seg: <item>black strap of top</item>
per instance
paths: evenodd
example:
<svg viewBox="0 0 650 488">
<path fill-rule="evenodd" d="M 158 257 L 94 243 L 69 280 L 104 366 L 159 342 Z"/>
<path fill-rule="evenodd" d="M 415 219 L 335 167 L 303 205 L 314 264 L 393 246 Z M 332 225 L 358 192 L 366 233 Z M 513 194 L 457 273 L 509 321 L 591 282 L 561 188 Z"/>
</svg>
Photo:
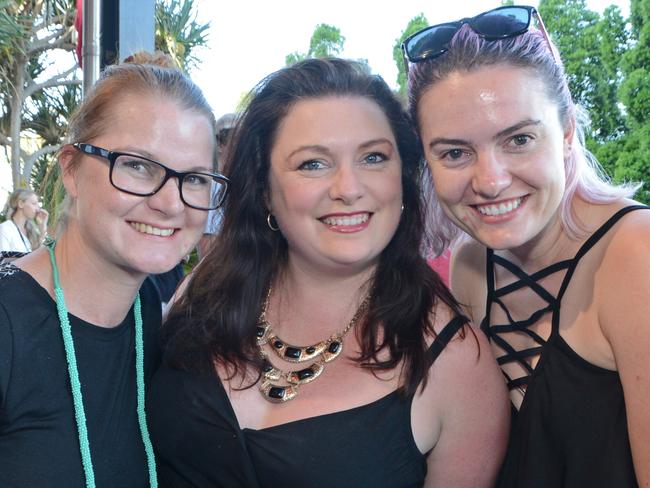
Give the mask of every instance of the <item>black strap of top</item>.
<svg viewBox="0 0 650 488">
<path fill-rule="evenodd" d="M 462 315 L 457 315 L 450 320 L 444 327 L 441 332 L 437 334 L 428 351 L 429 359 L 431 365 L 437 358 L 449 342 L 452 339 L 462 326 L 468 323 L 468 319 Z"/>
<path fill-rule="evenodd" d="M 517 362 L 528 372 L 524 376 L 514 379 L 506 375 L 510 389 L 526 385 L 533 371 L 527 359 L 540 354 L 547 341 L 529 328 L 548 312 L 553 312 L 551 334 L 558 334 L 560 313 L 556 313 L 574 272 L 581 258 L 625 215 L 634 210 L 650 208 L 643 205 L 633 205 L 621 209 L 613 215 L 586 240 L 572 259 L 560 261 L 529 275 L 515 264 L 495 254 L 493 250 L 487 249 L 486 269 L 487 289 L 486 312 L 481 327 L 495 344 L 499 346 L 505 353 L 497 359 L 500 365 Z M 533 312 L 528 318 L 521 320 L 514 320 L 501 297 L 527 286 L 549 305 Z M 537 345 L 526 349 L 516 350 L 501 334 L 515 331 L 524 333 L 531 337 Z M 556 298 L 537 282 L 543 278 L 564 269 L 567 270 Z M 494 269 L 498 264 L 516 276 L 516 281 L 499 289 L 495 289 Z M 501 308 L 507 318 L 508 324 L 489 325 L 492 306 L 495 303 Z"/>
<path fill-rule="evenodd" d="M 571 278 L 580 260 L 622 217 L 632 211 L 643 209 L 650 209 L 650 207 L 643 205 L 633 205 L 622 208 L 611 217 L 598 229 L 592 234 L 580 248 L 574 257 L 563 282 L 558 295 L 558 302 L 562 298 L 567 288 Z"/>
</svg>

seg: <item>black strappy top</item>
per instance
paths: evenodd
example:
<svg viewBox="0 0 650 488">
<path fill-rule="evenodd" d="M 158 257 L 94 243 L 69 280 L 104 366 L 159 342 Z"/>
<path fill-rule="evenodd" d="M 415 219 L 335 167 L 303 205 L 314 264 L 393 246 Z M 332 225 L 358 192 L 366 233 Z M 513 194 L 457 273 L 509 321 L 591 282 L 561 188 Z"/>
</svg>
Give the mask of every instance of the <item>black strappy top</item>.
<svg viewBox="0 0 650 488">
<path fill-rule="evenodd" d="M 511 363 L 518 363 L 526 373 L 520 377 L 505 375 L 510 389 L 525 388 L 525 396 L 518 412 L 513 408 L 513 422 L 507 456 L 500 476 L 499 487 L 551 488 L 560 487 L 580 488 L 589 487 L 618 488 L 638 486 L 634 471 L 628 435 L 622 386 L 617 372 L 598 367 L 579 356 L 564 340 L 559 332 L 561 302 L 580 259 L 628 212 L 649 207 L 637 205 L 621 209 L 596 231 L 581 247 L 574 258 L 556 263 L 530 275 L 488 249 L 487 254 L 487 296 L 486 315 L 481 327 L 493 343 L 505 351 L 497 360 L 502 369 Z M 526 286 L 547 304 L 522 320 L 515 320 L 501 298 Z M 547 291 L 538 281 L 564 269 L 566 273 L 556 296 Z M 511 333 L 525 334 L 532 338 L 536 345 L 527 349 L 517 350 L 508 342 L 506 336 Z M 508 285 L 495 290 L 494 267 L 499 265 L 519 279 Z M 530 327 L 547 313 L 552 313 L 550 336 L 545 340 Z M 505 324 L 490 323 L 493 303 L 497 305 L 508 320 Z M 537 355 L 539 360 L 534 368 L 529 363 Z"/>
<path fill-rule="evenodd" d="M 413 396 L 403 397 L 395 391 L 366 405 L 342 411 L 295 421 L 259 430 L 240 427 L 223 385 L 215 375 L 197 375 L 172 369 L 164 365 L 156 375 L 149 390 L 147 406 L 151 437 L 157 452 L 160 487 L 192 487 L 263 488 L 282 487 L 393 488 L 422 487 L 426 474 L 426 457 L 417 449 L 411 428 L 411 407 Z M 467 320 L 463 317 L 456 317 L 450 321 L 436 338 L 428 351 L 433 361 Z"/>
</svg>

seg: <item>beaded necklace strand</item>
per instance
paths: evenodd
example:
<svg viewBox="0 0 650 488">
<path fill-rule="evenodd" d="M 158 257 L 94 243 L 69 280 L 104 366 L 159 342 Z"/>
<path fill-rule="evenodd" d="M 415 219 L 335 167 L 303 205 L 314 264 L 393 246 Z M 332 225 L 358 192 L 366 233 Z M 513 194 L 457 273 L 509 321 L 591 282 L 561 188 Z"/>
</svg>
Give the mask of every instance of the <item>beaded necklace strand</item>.
<svg viewBox="0 0 650 488">
<path fill-rule="evenodd" d="M 52 242 L 46 245 L 49 252 L 53 275 L 55 299 L 62 333 L 68 368 L 79 440 L 81 459 L 86 481 L 87 488 L 95 488 L 95 480 L 90 448 L 84 407 L 74 346 L 68 314 L 63 292 L 60 285 L 58 270 L 54 253 L 56 242 Z M 135 334 L 135 357 L 137 402 L 137 417 L 146 454 L 151 488 L 157 488 L 157 482 L 155 458 L 146 423 L 145 403 L 144 367 L 143 325 L 139 292 L 134 302 Z"/>
</svg>

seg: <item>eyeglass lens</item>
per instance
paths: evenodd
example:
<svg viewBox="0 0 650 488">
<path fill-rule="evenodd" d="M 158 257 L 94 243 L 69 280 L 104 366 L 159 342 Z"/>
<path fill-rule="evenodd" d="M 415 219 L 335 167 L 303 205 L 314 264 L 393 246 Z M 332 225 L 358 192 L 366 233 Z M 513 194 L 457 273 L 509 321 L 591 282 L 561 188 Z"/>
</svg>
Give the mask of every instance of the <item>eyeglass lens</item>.
<svg viewBox="0 0 650 488">
<path fill-rule="evenodd" d="M 478 35 L 491 39 L 505 38 L 526 31 L 530 24 L 531 11 L 527 8 L 516 7 L 501 8 L 483 13 L 466 21 Z M 462 21 L 443 24 L 426 29 L 407 40 L 406 49 L 409 58 L 414 61 L 426 59 L 441 54 L 447 50 L 450 41 L 463 24 Z"/>
<path fill-rule="evenodd" d="M 488 38 L 495 38 L 506 37 L 526 30 L 530 23 L 530 12 L 528 9 L 512 7 L 514 8 L 506 8 L 495 11 L 490 11 L 476 17 L 469 22 L 472 28 L 478 33 Z"/>
<path fill-rule="evenodd" d="M 167 175 L 166 169 L 160 164 L 130 155 L 119 155 L 115 160 L 112 173 L 112 182 L 119 189 L 136 194 L 147 195 L 157 191 Z M 216 208 L 221 202 L 226 190 L 226 185 L 220 180 L 208 174 L 196 173 L 186 173 L 180 186 L 181 198 L 187 204 L 193 207 L 204 209 Z"/>
</svg>

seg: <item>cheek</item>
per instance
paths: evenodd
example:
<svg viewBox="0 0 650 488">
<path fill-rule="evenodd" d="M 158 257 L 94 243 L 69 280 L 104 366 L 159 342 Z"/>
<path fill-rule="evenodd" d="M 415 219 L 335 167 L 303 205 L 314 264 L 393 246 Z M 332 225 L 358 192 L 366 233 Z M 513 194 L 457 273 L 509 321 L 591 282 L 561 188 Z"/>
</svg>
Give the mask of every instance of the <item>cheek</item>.
<svg viewBox="0 0 650 488">
<path fill-rule="evenodd" d="M 430 165 L 436 194 L 440 202 L 443 206 L 456 204 L 462 199 L 465 189 L 470 183 L 469 178 L 461 173 L 453 171 L 443 168 L 438 165 Z"/>
</svg>

